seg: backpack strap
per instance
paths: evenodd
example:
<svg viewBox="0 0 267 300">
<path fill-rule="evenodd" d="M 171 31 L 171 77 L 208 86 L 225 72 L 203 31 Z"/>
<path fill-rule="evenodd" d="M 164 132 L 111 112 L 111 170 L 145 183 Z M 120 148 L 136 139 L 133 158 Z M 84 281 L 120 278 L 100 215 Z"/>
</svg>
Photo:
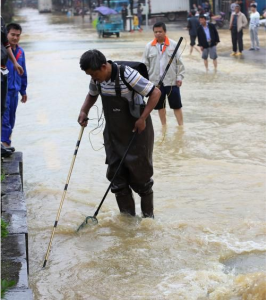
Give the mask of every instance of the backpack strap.
<svg viewBox="0 0 267 300">
<path fill-rule="evenodd" d="M 117 73 L 115 81 L 115 89 L 116 95 L 117 97 L 121 97 L 121 90 L 120 86 L 119 77 L 120 74 L 119 74 L 121 67 L 119 64 L 117 67 Z"/>
<path fill-rule="evenodd" d="M 101 86 L 99 82 L 96 83 L 98 91 L 101 96 L 102 92 Z"/>
<path fill-rule="evenodd" d="M 120 76 L 123 82 L 127 87 L 130 91 L 134 91 L 134 90 L 131 86 L 125 79 L 124 72 L 125 74 L 125 65 L 120 65 Z"/>
<path fill-rule="evenodd" d="M 131 86 L 125 79 L 124 72 L 125 74 L 125 65 L 121 65 L 119 66 L 120 72 L 120 76 L 123 82 L 127 87 L 131 92 L 132 90 L 132 107 L 134 110 L 135 105 L 134 96 L 136 91 L 131 87 Z"/>
</svg>

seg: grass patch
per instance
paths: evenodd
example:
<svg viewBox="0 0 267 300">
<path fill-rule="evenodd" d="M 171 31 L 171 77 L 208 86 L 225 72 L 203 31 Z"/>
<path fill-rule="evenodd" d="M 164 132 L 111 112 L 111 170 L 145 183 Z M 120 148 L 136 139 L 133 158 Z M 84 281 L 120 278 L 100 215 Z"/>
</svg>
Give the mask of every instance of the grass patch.
<svg viewBox="0 0 267 300">
<path fill-rule="evenodd" d="M 8 232 L 7 228 L 8 224 L 1 218 L 1 238 L 5 238 L 8 234 Z"/>
<path fill-rule="evenodd" d="M 1 300 L 4 296 L 6 291 L 10 288 L 16 284 L 16 280 L 15 282 L 14 280 L 8 281 L 4 279 L 1 279 Z M 8 234 L 8 232 L 7 228 L 8 224 L 1 218 L 1 239 L 5 238 Z M 2 175 L 1 178 L 2 180 Z"/>
<path fill-rule="evenodd" d="M 14 286 L 16 283 L 15 281 L 11 281 L 3 280 L 1 278 L 1 299 L 5 296 L 5 292 L 8 291 L 6 290 Z"/>
<path fill-rule="evenodd" d="M 3 168 L 3 166 L 1 166 L 1 183 L 5 178 L 5 174 Z"/>
</svg>

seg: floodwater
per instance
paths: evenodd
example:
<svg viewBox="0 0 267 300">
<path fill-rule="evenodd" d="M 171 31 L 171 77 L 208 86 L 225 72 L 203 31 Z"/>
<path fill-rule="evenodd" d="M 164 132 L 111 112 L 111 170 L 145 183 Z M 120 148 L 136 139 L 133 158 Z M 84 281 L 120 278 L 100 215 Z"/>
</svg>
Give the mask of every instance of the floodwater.
<svg viewBox="0 0 267 300">
<path fill-rule="evenodd" d="M 220 31 L 221 43 L 219 47 L 218 73 L 205 73 L 203 63 L 198 54 L 189 55 L 188 45 L 182 55 L 186 70 L 186 76 L 181 90 L 185 124 L 183 128 L 178 128 L 172 111 L 168 110 L 168 125 L 166 131 L 162 129 L 156 112 L 152 113 L 155 130 L 154 168 L 155 220 L 120 216 L 113 195 L 109 194 L 99 214 L 99 224 L 85 229 L 78 234 L 74 231 L 87 215 L 93 215 L 108 185 L 105 175 L 106 169 L 101 128 L 91 136 L 92 144 L 97 151 L 92 150 L 88 133 L 96 127 L 97 121 L 93 119 L 85 131 L 76 160 L 46 269 L 42 270 L 42 266 L 80 129 L 76 119 L 88 90 L 89 77 L 79 69 L 79 59 L 83 52 L 91 48 L 99 49 L 111 60 L 140 60 L 146 42 L 152 39 L 152 32 L 122 34 L 121 38 L 98 39 L 96 32 L 89 24 L 88 15 L 83 23 L 80 17 L 70 18 L 48 14 L 39 15 L 36 10 L 24 9 L 19 11 L 16 19 L 24 26 L 21 44 L 26 52 L 29 82 L 28 93 L 28 103 L 19 105 L 13 140 L 14 146 L 24 154 L 24 185 L 27 199 L 29 235 L 30 275 L 30 285 L 37 300 L 192 300 L 265 300 L 265 78 L 265 55 L 258 53 L 247 53 L 240 59 L 230 57 L 230 38 L 228 29 Z M 188 39 L 187 32 L 180 26 L 172 25 L 168 36 L 176 40 L 182 35 Z M 89 118 L 96 118 L 101 111 L 101 101 L 94 107 Z M 260 27 L 261 44 L 265 47 L 265 31 Z M 140 217 L 140 203 L 136 195 L 137 211 Z M 249 38 L 246 30 L 245 43 L 247 49 Z M 252 55 L 262 57 L 254 62 Z"/>
</svg>

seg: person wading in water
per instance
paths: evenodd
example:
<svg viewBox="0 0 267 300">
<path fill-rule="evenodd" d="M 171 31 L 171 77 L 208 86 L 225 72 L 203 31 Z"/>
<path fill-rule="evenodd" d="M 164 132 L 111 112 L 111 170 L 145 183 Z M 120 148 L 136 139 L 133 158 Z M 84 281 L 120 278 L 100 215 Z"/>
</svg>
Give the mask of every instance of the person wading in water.
<svg viewBox="0 0 267 300">
<path fill-rule="evenodd" d="M 108 180 L 111 181 L 127 147 L 134 130 L 138 132 L 133 144 L 128 153 L 122 166 L 111 187 L 111 191 L 115 194 L 120 212 L 135 216 L 135 204 L 132 192 L 133 189 L 141 198 L 141 208 L 143 217 L 154 217 L 153 208 L 153 181 L 152 177 L 153 173 L 153 167 L 152 158 L 154 139 L 154 134 L 152 122 L 150 114 L 158 102 L 161 94 L 160 90 L 152 83 L 135 70 L 126 65 L 124 72 L 124 77 L 127 83 L 134 89 L 130 91 L 121 78 L 120 73 L 120 66 L 111 61 L 107 61 L 104 55 L 99 50 L 89 50 L 83 54 L 80 60 L 80 67 L 88 75 L 92 77 L 90 82 L 89 91 L 79 114 L 78 121 L 81 126 L 87 126 L 87 118 L 90 110 L 97 100 L 98 96 L 101 95 L 103 108 L 106 124 L 104 131 L 104 143 L 106 154 L 106 163 L 108 164 L 107 175 Z M 149 97 L 146 105 L 143 99 L 143 96 Z"/>
</svg>

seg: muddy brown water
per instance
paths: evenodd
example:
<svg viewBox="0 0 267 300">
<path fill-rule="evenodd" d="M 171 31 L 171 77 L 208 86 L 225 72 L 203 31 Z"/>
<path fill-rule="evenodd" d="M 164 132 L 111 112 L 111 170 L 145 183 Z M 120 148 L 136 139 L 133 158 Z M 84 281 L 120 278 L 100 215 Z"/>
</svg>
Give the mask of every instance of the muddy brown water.
<svg viewBox="0 0 267 300">
<path fill-rule="evenodd" d="M 185 124 L 183 128 L 178 128 L 173 113 L 168 109 L 168 126 L 164 134 L 156 112 L 152 113 L 155 130 L 154 162 L 155 220 L 137 218 L 127 218 L 119 215 L 114 196 L 109 194 L 99 214 L 99 225 L 85 228 L 79 235 L 74 231 L 87 215 L 93 215 L 107 187 L 105 157 L 101 130 L 91 137 L 92 144 L 97 151 L 93 150 L 89 141 L 89 132 L 97 126 L 95 120 L 86 128 L 79 151 L 46 269 L 41 269 L 80 128 L 76 120 L 88 89 L 89 79 L 79 68 L 79 59 L 83 52 L 91 48 L 99 49 L 111 60 L 140 60 L 146 42 L 152 39 L 151 32 L 124 33 L 120 38 L 98 39 L 96 32 L 90 25 L 87 17 L 83 23 L 79 17 L 71 18 L 46 14 L 39 15 L 37 10 L 21 9 L 15 18 L 23 27 L 21 43 L 26 53 L 28 73 L 28 103 L 19 105 L 16 125 L 13 136 L 13 145 L 24 154 L 24 185 L 27 198 L 30 257 L 30 284 L 36 299 L 41 300 L 126 300 L 181 300 L 210 299 L 214 300 L 265 299 L 265 78 L 265 57 L 254 62 L 250 53 L 239 59 L 230 57 L 230 36 L 227 30 L 220 31 L 221 43 L 219 47 L 218 73 L 204 71 L 203 62 L 196 52 L 190 57 L 187 45 L 182 56 L 186 69 L 186 76 L 181 89 Z M 173 26 L 168 35 L 176 40 L 182 35 L 188 39 L 187 32 L 180 27 Z M 260 27 L 261 45 L 265 47 L 265 31 Z M 97 117 L 97 107 L 90 112 L 91 119 Z M 137 211 L 140 217 L 140 203 L 136 195 Z M 248 49 L 249 36 L 245 31 L 245 44 Z M 98 100 L 97 105 L 100 113 L 102 104 Z"/>
</svg>

